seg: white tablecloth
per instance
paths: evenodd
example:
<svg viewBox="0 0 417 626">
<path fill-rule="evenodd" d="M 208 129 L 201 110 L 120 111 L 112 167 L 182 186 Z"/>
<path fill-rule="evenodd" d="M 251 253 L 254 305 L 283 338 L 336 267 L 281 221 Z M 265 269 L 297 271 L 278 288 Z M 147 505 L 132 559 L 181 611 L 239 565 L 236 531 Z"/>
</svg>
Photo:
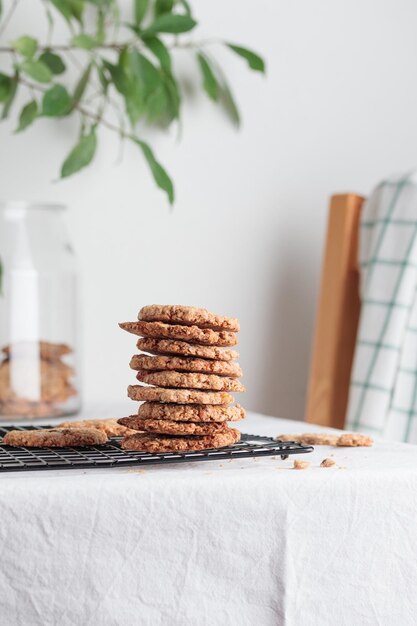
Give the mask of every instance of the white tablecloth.
<svg viewBox="0 0 417 626">
<path fill-rule="evenodd" d="M 108 626 L 268 625 L 312 626 L 415 625 L 417 621 L 417 446 L 380 442 L 372 448 L 344 449 L 321 447 L 301 458 L 311 461 L 311 469 L 300 471 L 291 470 L 293 459 L 283 461 L 278 457 L 130 469 L 105 469 L 1 474 L 0 481 L 0 625 L 5 626 Z M 242 425 L 243 432 L 263 434 L 306 431 L 306 425 L 253 414 Z M 332 453 L 337 468 L 319 468 L 320 461 Z"/>
</svg>

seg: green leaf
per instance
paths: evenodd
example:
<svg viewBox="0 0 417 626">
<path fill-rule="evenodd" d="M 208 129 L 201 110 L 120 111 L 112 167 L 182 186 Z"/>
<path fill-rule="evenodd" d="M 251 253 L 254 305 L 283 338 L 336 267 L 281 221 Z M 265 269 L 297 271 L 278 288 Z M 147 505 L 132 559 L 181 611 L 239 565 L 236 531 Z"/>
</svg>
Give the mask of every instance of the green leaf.
<svg viewBox="0 0 417 626">
<path fill-rule="evenodd" d="M 129 72 L 135 82 L 139 83 L 140 88 L 144 92 L 145 97 L 154 91 L 161 83 L 161 78 L 158 71 L 148 58 L 135 49 L 129 51 L 128 59 L 129 61 Z"/>
<path fill-rule="evenodd" d="M 3 5 L 2 0 L 0 0 L 0 18 L 1 18 L 3 11 Z"/>
<path fill-rule="evenodd" d="M 107 61 L 103 61 L 104 65 L 108 70 L 116 88 L 123 95 L 129 90 L 130 86 L 129 53 L 127 48 L 123 48 L 119 54 L 117 66 Z"/>
<path fill-rule="evenodd" d="M 77 145 L 72 150 L 64 162 L 61 169 L 61 177 L 64 178 L 70 176 L 90 164 L 96 151 L 97 141 L 95 129 L 92 129 L 90 133 L 81 137 Z"/>
<path fill-rule="evenodd" d="M 13 81 L 12 77 L 6 75 L 2 73 L 0 73 L 0 102 L 6 102 L 8 99 L 10 95 L 12 88 L 12 81 Z"/>
<path fill-rule="evenodd" d="M 144 112 L 144 97 L 138 85 L 132 78 L 129 66 L 129 56 L 127 50 L 125 49 L 121 51 L 117 66 L 107 61 L 103 61 L 103 65 L 109 73 L 112 81 L 116 89 L 123 95 L 125 103 L 126 110 L 132 125 L 135 125 Z"/>
<path fill-rule="evenodd" d="M 38 48 L 38 44 L 37 40 L 29 36 L 22 36 L 12 42 L 12 46 L 16 52 L 28 59 L 31 59 L 35 54 Z"/>
<path fill-rule="evenodd" d="M 167 193 L 170 204 L 172 205 L 174 201 L 174 189 L 172 181 L 166 171 L 156 159 L 149 145 L 142 141 L 135 138 L 135 143 L 140 147 L 149 166 L 156 184 L 160 188 Z"/>
<path fill-rule="evenodd" d="M 50 0 L 55 7 L 68 22 L 69 22 L 74 18 L 78 20 L 81 24 L 84 5 L 84 0 Z"/>
<path fill-rule="evenodd" d="M 72 100 L 72 105 L 71 110 L 73 110 L 75 106 L 79 103 L 83 96 L 89 80 L 92 64 L 90 63 L 83 72 L 75 88 Z"/>
<path fill-rule="evenodd" d="M 105 67 L 101 65 L 97 65 L 96 68 L 99 80 L 105 94 L 106 92 L 107 94 L 108 87 L 110 80 L 107 75 L 105 70 L 107 69 Z"/>
<path fill-rule="evenodd" d="M 182 15 L 172 14 L 164 14 L 156 18 L 147 29 L 143 30 L 143 36 L 147 37 L 156 33 L 170 33 L 177 34 L 190 31 L 195 27 L 197 23 L 194 19 L 187 15 Z"/>
<path fill-rule="evenodd" d="M 203 78 L 203 86 L 205 90 L 208 95 L 212 100 L 217 101 L 218 99 L 218 84 L 216 78 L 210 65 L 209 61 L 206 56 L 201 53 L 197 53 L 197 58 L 199 63 Z"/>
<path fill-rule="evenodd" d="M 68 22 L 70 21 L 72 17 L 72 13 L 70 5 L 65 1 L 67 0 L 50 0 L 51 2 L 55 7 Z"/>
<path fill-rule="evenodd" d="M 43 116 L 58 117 L 66 115 L 70 110 L 72 102 L 70 95 L 64 86 L 59 84 L 57 84 L 52 86 L 49 90 L 45 92 L 42 102 L 42 110 L 41 112 Z"/>
<path fill-rule="evenodd" d="M 17 128 L 15 132 L 17 133 L 20 132 L 26 128 L 37 118 L 38 110 L 38 106 L 36 100 L 32 100 L 32 101 L 25 105 L 21 111 L 19 118 L 19 123 Z"/>
<path fill-rule="evenodd" d="M 135 25 L 139 27 L 146 13 L 148 8 L 149 0 L 134 0 L 134 17 Z"/>
<path fill-rule="evenodd" d="M 46 51 L 39 57 L 39 61 L 40 61 L 46 65 L 54 75 L 58 75 L 63 73 L 67 69 L 63 61 L 60 56 L 50 51 Z"/>
<path fill-rule="evenodd" d="M 220 99 L 224 107 L 226 112 L 236 127 L 240 127 L 240 115 L 232 93 L 230 88 L 224 79 L 220 87 Z"/>
<path fill-rule="evenodd" d="M 166 75 L 164 78 L 164 86 L 166 91 L 167 97 L 167 112 L 168 122 L 169 122 L 175 119 L 179 119 L 181 99 L 179 90 L 178 85 L 173 75 Z"/>
<path fill-rule="evenodd" d="M 226 44 L 230 49 L 243 58 L 247 61 L 250 68 L 256 71 L 265 72 L 265 64 L 263 60 L 260 56 L 249 49 L 226 42 Z"/>
<path fill-rule="evenodd" d="M 146 116 L 149 123 L 161 122 L 164 123 L 166 119 L 167 101 L 167 94 L 162 84 L 158 89 L 151 94 L 148 99 L 146 105 Z"/>
<path fill-rule="evenodd" d="M 40 61 L 33 61 L 29 60 L 20 64 L 20 69 L 26 74 L 36 81 L 42 83 L 47 83 L 51 81 L 52 75 L 50 70 L 47 65 Z"/>
<path fill-rule="evenodd" d="M 84 0 L 65 0 L 70 4 L 71 8 L 71 11 L 74 18 L 80 23 L 82 23 L 83 12 L 84 10 L 84 4 L 85 6 Z"/>
<path fill-rule="evenodd" d="M 16 70 L 15 74 L 12 79 L 11 86 L 8 97 L 4 103 L 3 111 L 2 112 L 1 119 L 5 119 L 8 115 L 16 95 L 19 82 L 19 74 L 17 70 Z"/>
<path fill-rule="evenodd" d="M 174 4 L 173 0 L 156 0 L 155 7 L 155 15 L 161 15 L 167 13 L 171 13 L 171 12 L 173 8 Z"/>
<path fill-rule="evenodd" d="M 169 51 L 161 39 L 160 39 L 155 36 L 147 37 L 143 39 L 144 43 L 159 61 L 161 68 L 165 70 L 166 72 L 171 73 L 172 69 L 171 57 Z"/>
<path fill-rule="evenodd" d="M 91 50 L 96 47 L 96 40 L 91 36 L 85 33 L 80 33 L 72 38 L 71 42 L 73 46 L 83 49 L 87 50 Z"/>
</svg>

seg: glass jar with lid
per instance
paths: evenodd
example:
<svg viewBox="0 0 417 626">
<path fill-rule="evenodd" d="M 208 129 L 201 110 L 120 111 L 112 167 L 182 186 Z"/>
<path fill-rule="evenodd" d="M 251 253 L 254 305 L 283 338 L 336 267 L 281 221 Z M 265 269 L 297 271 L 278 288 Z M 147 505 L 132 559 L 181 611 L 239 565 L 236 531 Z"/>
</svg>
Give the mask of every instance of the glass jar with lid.
<svg viewBox="0 0 417 626">
<path fill-rule="evenodd" d="M 79 360 L 77 337 L 77 274 L 74 254 L 68 238 L 63 215 L 65 206 L 43 203 L 8 202 L 0 204 L 0 270 L 1 283 L 0 306 L 0 420 L 8 420 L 57 417 L 75 413 L 80 409 Z"/>
</svg>

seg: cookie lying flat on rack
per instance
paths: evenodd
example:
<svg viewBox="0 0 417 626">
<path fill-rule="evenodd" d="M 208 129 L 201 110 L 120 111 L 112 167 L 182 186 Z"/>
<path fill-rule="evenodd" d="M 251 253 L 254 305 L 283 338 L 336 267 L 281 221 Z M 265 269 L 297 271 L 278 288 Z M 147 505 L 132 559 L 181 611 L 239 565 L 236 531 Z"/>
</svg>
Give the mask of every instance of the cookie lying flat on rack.
<svg viewBox="0 0 417 626">
<path fill-rule="evenodd" d="M 213 330 L 225 330 L 235 332 L 240 331 L 240 326 L 237 319 L 218 315 L 210 312 L 203 308 L 180 305 L 147 305 L 140 310 L 138 316 L 138 320 L 151 321 L 159 321 L 173 324 L 194 325 L 201 328 L 209 328 Z"/>
<path fill-rule="evenodd" d="M 355 433 L 356 434 L 346 433 L 341 435 L 317 432 L 319 433 L 289 434 L 283 434 L 279 435 L 274 439 L 286 442 L 287 441 L 298 443 L 305 445 L 324 445 L 346 447 L 367 447 L 373 445 L 373 439 L 367 436 Z"/>
<path fill-rule="evenodd" d="M 94 428 L 103 432 L 109 437 L 125 436 L 130 434 L 134 434 L 134 431 L 120 424 L 117 419 L 111 418 L 107 419 L 96 419 L 73 421 L 74 422 L 68 421 L 64 422 L 58 425 L 58 428 L 76 429 Z"/>
<path fill-rule="evenodd" d="M 150 372 L 143 370 L 139 370 L 136 376 L 139 381 L 163 387 L 191 389 L 205 389 L 210 390 L 244 392 L 245 388 L 242 383 L 235 379 L 211 374 L 191 373 L 185 373 L 173 371 L 164 371 Z"/>
<path fill-rule="evenodd" d="M 160 322 L 152 322 L 138 321 L 136 322 L 125 322 L 119 323 L 120 328 L 134 334 L 146 337 L 164 338 L 187 341 L 191 343 L 218 346 L 233 346 L 238 342 L 235 333 L 227 331 L 214 331 L 210 329 L 202 329 L 196 326 L 186 326 L 167 324 Z"/>
<path fill-rule="evenodd" d="M 239 353 L 235 350 L 213 346 L 204 346 L 188 343 L 186 341 L 166 339 L 160 339 L 144 337 L 137 340 L 137 348 L 145 352 L 160 355 L 178 355 L 192 357 L 197 357 L 205 359 L 227 361 L 239 358 Z"/>
<path fill-rule="evenodd" d="M 3 438 L 3 442 L 8 445 L 19 447 L 81 447 L 107 443 L 108 439 L 107 435 L 103 432 L 99 430 L 91 428 L 87 429 L 57 429 L 46 429 L 26 431 L 13 430 L 8 432 Z"/>
<path fill-rule="evenodd" d="M 121 446 L 123 449 L 130 450 L 144 451 L 152 453 L 175 452 L 210 449 L 228 446 L 238 442 L 240 439 L 240 432 L 235 429 L 228 429 L 223 432 L 217 433 L 213 435 L 208 435 L 200 437 L 172 437 L 147 434 L 138 434 L 127 437 L 122 441 Z"/>
<path fill-rule="evenodd" d="M 147 433 L 151 433 L 183 436 L 194 435 L 201 436 L 206 435 L 210 435 L 228 430 L 228 425 L 224 422 L 220 423 L 210 422 L 185 422 L 165 420 L 150 419 L 146 419 L 135 416 L 119 419 L 119 424 L 123 425 L 135 430 L 144 431 Z"/>
<path fill-rule="evenodd" d="M 133 355 L 130 362 L 130 367 L 134 370 L 163 371 L 172 370 L 176 371 L 213 374 L 221 376 L 238 377 L 242 375 L 242 371 L 238 363 L 231 361 L 212 360 L 197 358 L 170 356 L 149 356 L 141 354 Z"/>
<path fill-rule="evenodd" d="M 150 387 L 139 385 L 128 385 L 128 397 L 133 400 L 142 401 L 148 401 L 166 403 L 193 404 L 207 404 L 211 405 L 228 404 L 232 404 L 234 400 L 230 394 L 222 391 L 205 391 L 189 389 L 177 389 L 154 387 Z"/>
<path fill-rule="evenodd" d="M 138 416 L 144 418 L 161 419 L 165 419 L 173 421 L 208 422 L 216 422 L 239 421 L 245 418 L 245 411 L 241 406 L 237 404 L 233 406 L 223 405 L 182 404 L 162 404 L 158 402 L 145 402 L 139 406 L 138 412 Z"/>
</svg>

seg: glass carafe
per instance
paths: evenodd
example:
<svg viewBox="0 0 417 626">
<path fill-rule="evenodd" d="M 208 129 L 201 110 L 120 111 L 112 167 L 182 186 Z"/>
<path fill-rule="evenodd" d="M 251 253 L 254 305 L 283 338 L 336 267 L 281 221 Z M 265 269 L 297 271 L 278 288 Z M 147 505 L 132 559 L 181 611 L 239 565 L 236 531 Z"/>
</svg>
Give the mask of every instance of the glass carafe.
<svg viewBox="0 0 417 626">
<path fill-rule="evenodd" d="M 1 274 L 0 315 L 0 420 L 6 420 L 56 417 L 76 413 L 80 407 L 80 394 L 78 370 L 77 321 L 77 274 L 74 254 L 68 239 L 63 216 L 65 207 L 59 204 L 0 203 L 0 252 Z"/>
</svg>

